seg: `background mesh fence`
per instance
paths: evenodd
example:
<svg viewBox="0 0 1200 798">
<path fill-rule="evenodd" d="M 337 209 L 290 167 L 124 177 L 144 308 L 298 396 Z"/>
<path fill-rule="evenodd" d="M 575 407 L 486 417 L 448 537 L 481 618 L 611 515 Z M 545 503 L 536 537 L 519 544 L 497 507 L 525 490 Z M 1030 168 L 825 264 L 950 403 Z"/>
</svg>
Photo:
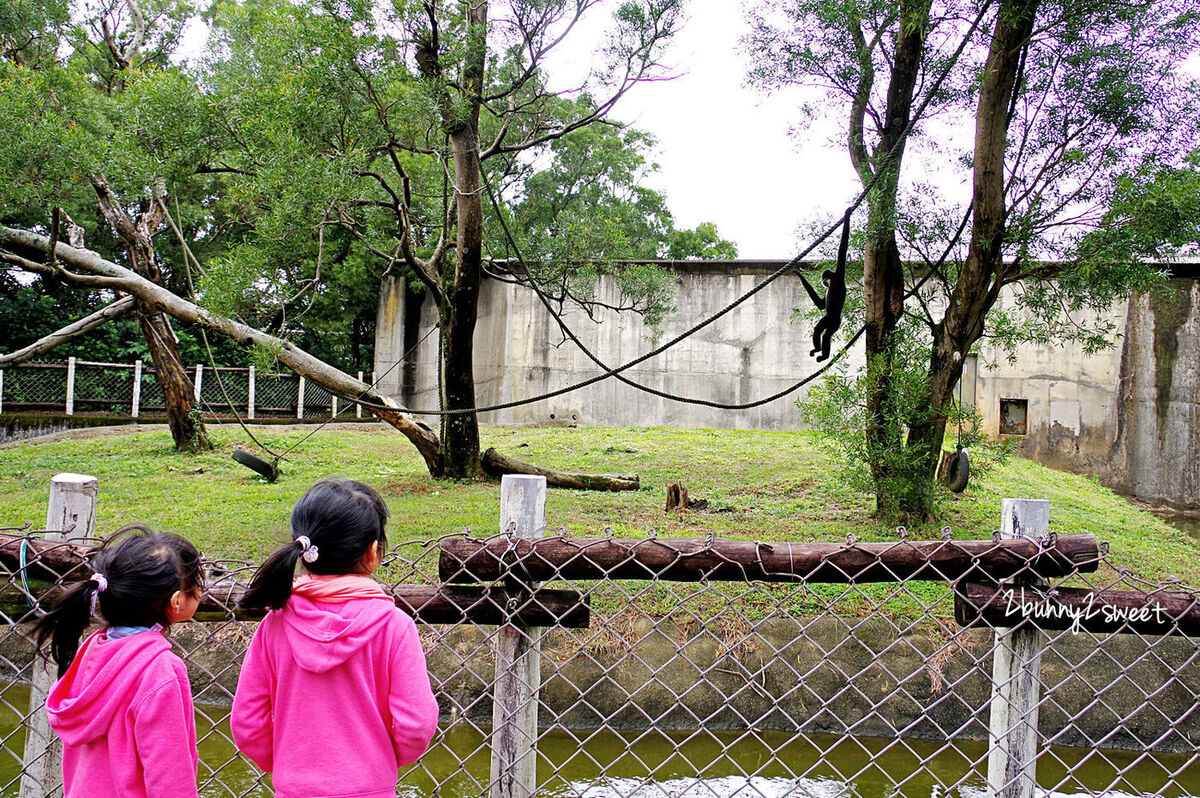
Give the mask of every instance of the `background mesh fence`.
<svg viewBox="0 0 1200 798">
<path fill-rule="evenodd" d="M 7 412 L 38 410 L 61 412 L 65 409 L 66 397 L 67 367 L 65 363 L 57 364 L 25 363 L 18 367 L 11 367 L 3 371 L 3 404 Z"/>
<path fill-rule="evenodd" d="M 74 406 L 76 412 L 86 412 L 129 415 L 132 410 L 132 404 L 134 381 L 134 370 L 132 366 L 80 362 L 76 364 L 74 388 Z"/>
<path fill-rule="evenodd" d="M 66 363 L 23 363 L 0 371 L 0 409 L 9 412 L 43 412 L 62 413 L 66 411 L 68 390 L 68 367 Z M 133 364 L 109 364 L 78 361 L 75 369 L 73 401 L 73 414 L 130 416 L 133 411 L 135 369 Z M 305 385 L 303 414 L 299 412 L 299 378 L 294 374 L 258 372 L 254 380 L 254 417 L 264 419 L 295 419 L 299 421 L 320 422 L 333 417 L 334 396 L 327 390 L 308 381 Z M 201 372 L 199 408 L 204 415 L 223 417 L 246 416 L 250 415 L 251 389 L 250 371 L 246 368 L 205 366 Z M 164 396 L 151 363 L 145 360 L 141 374 L 141 389 L 138 404 L 139 416 L 164 414 L 166 410 Z M 341 421 L 356 417 L 353 403 L 339 397 L 337 404 Z M 195 390 L 196 366 L 189 366 L 185 371 Z"/>
<path fill-rule="evenodd" d="M 1101 590 L 1141 607 L 1166 602 L 1185 608 L 1149 631 L 1135 632 L 1137 609 L 1083 609 L 1080 628 L 1044 632 L 1037 741 L 1038 796 L 1200 796 L 1200 667 L 1192 612 L 1200 605 L 1200 593 L 1181 584 L 1149 585 L 1110 565 L 1102 547 L 1091 565 L 1033 584 L 1046 559 L 1011 557 L 1006 574 L 1023 586 L 988 585 L 982 563 L 1008 552 L 986 540 L 968 552 L 962 541 L 908 541 L 873 547 L 847 540 L 806 576 L 792 577 L 780 558 L 806 555 L 787 544 L 740 542 L 750 557 L 721 554 L 725 541 L 701 540 L 682 550 L 667 540 L 543 539 L 570 555 L 566 564 L 505 537 L 476 541 L 459 537 L 403 543 L 390 551 L 378 576 L 397 596 L 397 604 L 415 614 L 441 712 L 440 732 L 428 754 L 401 774 L 399 795 L 479 796 L 492 791 L 492 723 L 497 680 L 495 648 L 505 619 L 561 621 L 543 628 L 519 623 L 517 633 L 539 641 L 540 686 L 536 693 L 536 795 L 596 798 L 831 798 L 835 796 L 985 796 L 997 634 L 989 625 L 956 620 L 955 580 L 962 593 L 967 580 L 1032 607 L 1079 590 Z M 232 609 L 252 570 L 246 561 L 208 561 L 207 596 L 195 620 L 172 629 L 171 639 L 188 666 L 197 707 L 202 796 L 269 795 L 268 780 L 234 750 L 227 719 L 240 663 L 257 621 Z M 29 679 L 34 655 L 23 624 L 58 584 L 91 575 L 87 567 L 54 560 L 63 549 L 12 529 L 0 538 L 0 668 L 0 795 L 17 795 L 30 713 Z M 498 570 L 488 579 L 463 554 L 467 550 L 490 552 Z M 915 574 L 904 558 L 920 547 L 927 564 Z"/>
</svg>

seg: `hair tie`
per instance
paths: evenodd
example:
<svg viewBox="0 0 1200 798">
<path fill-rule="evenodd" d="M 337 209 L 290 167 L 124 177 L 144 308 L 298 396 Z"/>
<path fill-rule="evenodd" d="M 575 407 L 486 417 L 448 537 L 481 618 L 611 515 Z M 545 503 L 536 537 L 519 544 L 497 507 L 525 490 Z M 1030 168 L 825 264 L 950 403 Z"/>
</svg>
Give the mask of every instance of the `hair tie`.
<svg viewBox="0 0 1200 798">
<path fill-rule="evenodd" d="M 301 557 L 307 563 L 311 563 L 317 560 L 319 555 L 319 548 L 311 543 L 310 539 L 304 535 L 300 535 L 294 541 L 301 546 Z"/>
<path fill-rule="evenodd" d="M 98 615 L 98 598 L 99 594 L 107 589 L 108 585 L 108 581 L 104 575 L 98 572 L 94 572 L 89 581 L 96 583 L 97 586 L 90 599 L 90 609 L 92 616 Z"/>
</svg>

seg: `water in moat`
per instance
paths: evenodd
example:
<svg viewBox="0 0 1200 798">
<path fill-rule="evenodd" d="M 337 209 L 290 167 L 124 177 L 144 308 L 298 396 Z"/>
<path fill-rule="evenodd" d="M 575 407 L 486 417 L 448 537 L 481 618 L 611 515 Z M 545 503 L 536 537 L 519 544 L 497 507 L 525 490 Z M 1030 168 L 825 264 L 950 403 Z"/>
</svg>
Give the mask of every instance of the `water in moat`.
<svg viewBox="0 0 1200 798">
<path fill-rule="evenodd" d="M 1153 514 L 1169 524 L 1185 532 L 1193 538 L 1200 539 L 1200 513 L 1190 512 L 1192 513 L 1177 512 L 1165 510 L 1153 510 Z"/>
<path fill-rule="evenodd" d="M 589 730 L 573 732 L 547 730 L 539 744 L 539 776 L 544 782 L 540 798 L 984 798 L 985 743 L 979 742 L 945 743 L 761 732 L 715 731 L 687 732 Z M 1196 798 L 1200 795 L 1200 767 L 1191 767 L 1193 757 L 1169 754 L 1145 755 L 1126 752 L 1054 747 L 1039 759 L 1038 776 L 1045 798 L 1066 798 L 1074 796 Z M 446 728 L 419 765 L 406 771 L 397 792 L 401 798 L 478 798 L 489 777 L 488 743 L 482 732 L 458 724 Z M 197 706 L 203 798 L 272 795 L 255 770 L 236 756 L 225 721 L 212 730 L 211 719 L 226 716 L 228 708 Z M 24 738 L 15 709 L 28 706 L 28 688 L 10 684 L 2 689 L 0 776 L 0 796 L 16 796 Z"/>
</svg>

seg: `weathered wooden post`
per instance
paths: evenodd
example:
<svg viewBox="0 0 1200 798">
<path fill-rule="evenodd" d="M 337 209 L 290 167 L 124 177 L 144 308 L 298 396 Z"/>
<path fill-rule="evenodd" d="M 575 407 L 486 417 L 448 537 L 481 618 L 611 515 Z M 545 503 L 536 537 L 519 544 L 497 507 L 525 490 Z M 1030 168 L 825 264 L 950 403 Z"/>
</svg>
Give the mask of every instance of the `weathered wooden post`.
<svg viewBox="0 0 1200 798">
<path fill-rule="evenodd" d="M 495 672 L 489 798 L 533 798 L 537 782 L 538 695 L 540 687 L 541 627 L 525 627 L 511 623 L 499 627 L 495 639 Z M 500 532 L 513 537 L 543 537 L 545 532 L 545 506 L 547 489 L 545 476 L 503 475 L 502 480 Z M 531 592 L 537 585 L 522 585 Z"/>
<path fill-rule="evenodd" d="M 132 394 L 131 411 L 131 417 L 136 419 L 139 415 L 142 384 L 143 361 L 139 359 L 134 363 Z"/>
<path fill-rule="evenodd" d="M 1036 789 L 1036 763 L 1038 743 L 1038 707 L 1040 696 L 1040 657 L 1045 644 L 1045 634 L 1029 620 L 1022 626 L 1010 629 L 998 628 L 995 633 L 993 673 L 993 691 L 990 706 L 988 777 L 988 795 L 997 798 L 1032 798 Z M 1048 500 L 1030 499 L 1003 499 L 1002 504 L 1002 536 L 1006 538 L 1048 538 L 1050 505 Z M 1043 584 L 1039 580 L 1017 577 L 1017 583 L 1029 585 Z"/>
<path fill-rule="evenodd" d="M 66 381 L 65 415 L 73 415 L 74 411 L 74 396 L 76 365 L 76 357 L 68 357 Z"/>
<path fill-rule="evenodd" d="M 61 742 L 50 729 L 44 707 L 49 690 L 56 678 L 56 667 L 49 657 L 37 654 L 32 663 L 30 706 L 19 794 L 20 798 L 50 798 L 62 795 Z M 47 534 L 46 539 L 70 541 L 93 535 L 98 489 L 98 478 L 88 475 L 64 473 L 52 476 L 46 523 Z"/>
<path fill-rule="evenodd" d="M 256 371 L 255 365 L 250 365 L 248 375 L 248 395 L 247 400 L 248 406 L 247 413 L 248 419 L 254 420 L 255 416 Z"/>
</svg>

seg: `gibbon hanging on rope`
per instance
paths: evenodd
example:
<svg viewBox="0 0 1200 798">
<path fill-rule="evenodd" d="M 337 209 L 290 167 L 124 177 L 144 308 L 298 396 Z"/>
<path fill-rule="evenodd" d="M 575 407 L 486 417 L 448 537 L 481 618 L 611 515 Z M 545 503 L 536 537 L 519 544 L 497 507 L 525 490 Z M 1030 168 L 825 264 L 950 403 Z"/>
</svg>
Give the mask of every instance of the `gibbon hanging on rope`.
<svg viewBox="0 0 1200 798">
<path fill-rule="evenodd" d="M 840 328 L 846 296 L 845 270 L 850 226 L 850 215 L 848 211 L 844 218 L 835 271 L 825 270 L 822 275 L 822 281 L 826 288 L 825 297 L 821 297 L 797 268 L 797 273 L 815 306 L 825 311 L 824 315 L 818 322 L 813 332 L 813 348 L 809 355 L 820 353 L 816 358 L 817 363 L 829 358 L 833 334 Z"/>
</svg>

